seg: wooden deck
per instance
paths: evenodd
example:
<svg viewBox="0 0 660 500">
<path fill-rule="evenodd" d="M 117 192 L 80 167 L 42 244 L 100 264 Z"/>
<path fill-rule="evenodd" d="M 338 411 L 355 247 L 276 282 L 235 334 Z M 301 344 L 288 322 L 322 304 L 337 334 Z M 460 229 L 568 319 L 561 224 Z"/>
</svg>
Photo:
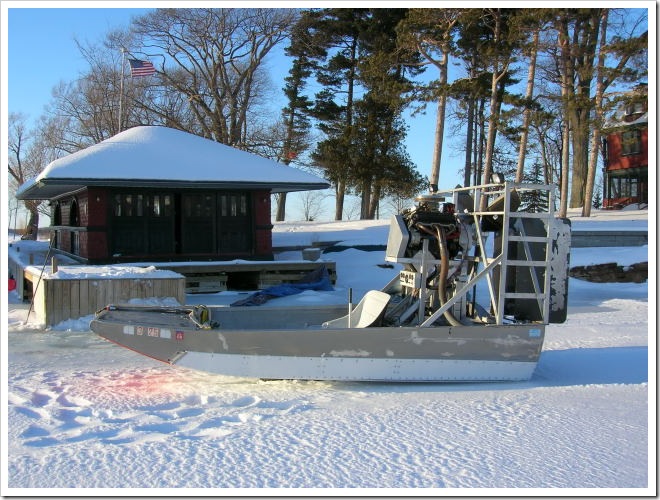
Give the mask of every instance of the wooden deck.
<svg viewBox="0 0 660 500">
<path fill-rule="evenodd" d="M 125 303 L 134 298 L 173 297 L 181 304 L 185 304 L 187 293 L 212 293 L 230 290 L 254 290 L 263 289 L 276 284 L 296 282 L 322 264 L 327 268 L 332 284 L 336 283 L 336 262 L 316 261 L 271 261 L 257 262 L 241 261 L 198 263 L 145 263 L 144 267 L 153 266 L 160 270 L 172 270 L 171 277 L 153 277 L 146 274 L 142 277 L 85 277 L 80 279 L 60 278 L 53 271 L 50 260 L 44 267 L 44 260 L 49 256 L 36 254 L 27 259 L 25 255 L 10 252 L 8 261 L 9 271 L 17 281 L 17 293 L 25 301 L 34 300 L 33 309 L 39 321 L 51 326 L 69 319 L 73 319 L 92 314 L 111 303 Z M 68 264 L 59 269 L 73 269 L 77 267 Z"/>
</svg>

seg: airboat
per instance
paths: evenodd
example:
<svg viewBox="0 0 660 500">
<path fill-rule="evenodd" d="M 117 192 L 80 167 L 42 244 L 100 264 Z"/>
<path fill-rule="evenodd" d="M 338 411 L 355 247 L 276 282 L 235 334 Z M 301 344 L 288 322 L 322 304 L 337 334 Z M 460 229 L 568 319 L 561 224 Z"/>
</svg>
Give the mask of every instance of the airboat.
<svg viewBox="0 0 660 500">
<path fill-rule="evenodd" d="M 550 185 L 501 182 L 434 192 L 417 197 L 415 206 L 391 218 L 385 260 L 402 265 L 402 269 L 392 281 L 365 294 L 358 304 L 278 307 L 275 301 L 259 306 L 198 306 L 164 307 L 112 304 L 97 312 L 90 328 L 104 339 L 165 363 L 230 376 L 275 379 L 412 382 L 515 381 L 530 379 L 541 354 L 547 324 L 565 322 L 571 233 L 569 220 L 554 215 L 554 187 Z"/>
</svg>

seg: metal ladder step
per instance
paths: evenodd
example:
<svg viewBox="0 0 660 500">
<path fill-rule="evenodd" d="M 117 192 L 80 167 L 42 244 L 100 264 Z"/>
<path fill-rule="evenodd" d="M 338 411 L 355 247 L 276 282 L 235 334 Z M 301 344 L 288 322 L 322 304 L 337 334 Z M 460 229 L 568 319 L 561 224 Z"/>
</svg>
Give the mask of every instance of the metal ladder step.
<svg viewBox="0 0 660 500">
<path fill-rule="evenodd" d="M 542 243 L 547 243 L 551 239 L 545 236 L 530 236 L 510 235 L 508 238 L 509 241 L 523 242 Z"/>
<path fill-rule="evenodd" d="M 509 292 L 504 294 L 505 299 L 506 298 L 529 299 L 545 300 L 545 294 L 541 293 L 537 294 L 532 292 Z"/>
<path fill-rule="evenodd" d="M 542 261 L 534 260 L 536 261 L 520 260 L 507 260 L 505 265 L 514 267 L 517 266 L 540 267 L 544 267 L 547 265 L 546 261 Z"/>
</svg>

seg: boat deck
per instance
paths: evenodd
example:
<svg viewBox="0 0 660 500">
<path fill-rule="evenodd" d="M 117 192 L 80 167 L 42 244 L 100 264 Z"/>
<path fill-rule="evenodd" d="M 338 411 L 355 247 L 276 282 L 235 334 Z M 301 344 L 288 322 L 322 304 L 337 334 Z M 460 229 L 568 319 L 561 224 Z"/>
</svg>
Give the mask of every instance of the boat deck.
<svg viewBox="0 0 660 500">
<path fill-rule="evenodd" d="M 214 329 L 227 330 L 241 330 L 320 329 L 322 323 L 345 315 L 347 311 L 346 305 L 331 305 L 327 306 L 297 306 L 285 308 L 264 306 L 254 307 L 237 307 L 211 306 L 207 308 L 210 316 L 209 323 Z M 127 306 L 118 306 L 103 312 L 103 321 L 120 324 L 175 328 L 197 329 L 199 327 L 189 318 L 192 306 L 173 307 Z"/>
</svg>

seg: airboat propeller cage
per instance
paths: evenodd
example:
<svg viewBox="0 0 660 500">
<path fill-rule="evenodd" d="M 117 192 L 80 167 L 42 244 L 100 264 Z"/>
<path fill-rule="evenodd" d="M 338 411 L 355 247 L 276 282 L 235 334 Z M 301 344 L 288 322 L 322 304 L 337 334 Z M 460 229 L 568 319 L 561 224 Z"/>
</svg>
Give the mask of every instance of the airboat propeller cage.
<svg viewBox="0 0 660 500">
<path fill-rule="evenodd" d="M 492 314 L 497 324 L 512 322 L 562 323 L 566 318 L 569 255 L 570 251 L 570 220 L 554 216 L 554 185 L 506 183 L 461 188 L 419 196 L 416 206 L 391 219 L 385 260 L 404 264 L 398 280 L 402 288 L 420 296 L 419 316 L 423 318 L 426 310 L 436 310 L 425 323 L 444 315 L 451 325 L 477 314 L 473 308 L 477 281 L 487 280 Z M 487 257 L 485 236 L 490 232 L 494 233 L 492 256 Z M 485 195 L 491 201 L 483 212 L 476 209 Z M 442 272 L 443 260 L 449 269 Z"/>
</svg>

